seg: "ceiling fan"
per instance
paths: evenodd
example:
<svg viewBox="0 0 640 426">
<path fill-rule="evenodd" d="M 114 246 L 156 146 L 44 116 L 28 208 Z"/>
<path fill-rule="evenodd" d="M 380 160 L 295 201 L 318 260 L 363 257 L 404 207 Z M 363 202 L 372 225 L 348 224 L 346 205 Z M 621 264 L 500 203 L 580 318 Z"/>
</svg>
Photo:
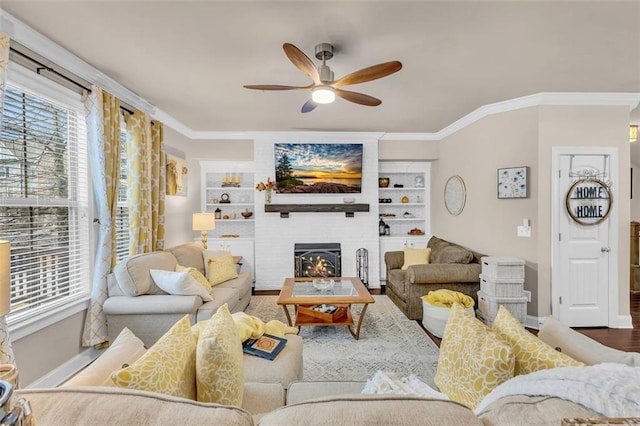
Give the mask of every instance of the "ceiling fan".
<svg viewBox="0 0 640 426">
<path fill-rule="evenodd" d="M 362 105 L 371 106 L 379 106 L 383 101 L 368 95 L 342 89 L 344 86 L 362 83 L 378 79 L 399 71 L 402 67 L 401 62 L 397 61 L 386 62 L 361 69 L 336 80 L 326 61 L 333 57 L 333 45 L 326 43 L 318 44 L 315 48 L 315 58 L 322 60 L 322 64 L 318 67 L 297 47 L 289 43 L 283 43 L 283 50 L 292 63 L 310 78 L 313 83 L 306 86 L 268 85 L 244 85 L 244 88 L 260 90 L 306 90 L 312 92 L 312 98 L 303 105 L 301 112 L 306 113 L 314 110 L 319 104 L 330 103 L 334 101 L 336 96 L 348 101 Z"/>
</svg>

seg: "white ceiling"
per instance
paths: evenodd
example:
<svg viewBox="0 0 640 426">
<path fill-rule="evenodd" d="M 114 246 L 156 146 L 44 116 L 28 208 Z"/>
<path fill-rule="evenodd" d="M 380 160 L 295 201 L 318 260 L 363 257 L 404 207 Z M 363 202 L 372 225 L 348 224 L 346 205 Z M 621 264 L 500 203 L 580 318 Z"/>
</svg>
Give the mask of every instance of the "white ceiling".
<svg viewBox="0 0 640 426">
<path fill-rule="evenodd" d="M 0 0 L 1 8 L 114 79 L 194 131 L 277 131 L 300 130 L 428 133 L 437 131 L 483 105 L 540 92 L 640 92 L 640 1 L 617 2 L 429 1 L 146 1 L 64 1 Z M 328 41 L 336 46 L 336 55 L 329 63 L 337 78 L 364 67 L 391 60 L 402 61 L 403 70 L 386 78 L 346 88 L 381 98 L 382 106 L 367 107 L 340 100 L 304 115 L 299 110 L 310 94 L 304 91 L 261 92 L 242 88 L 243 84 L 275 84 L 306 85 L 311 81 L 284 56 L 282 43 L 291 42 L 312 58 L 315 44 Z"/>
</svg>

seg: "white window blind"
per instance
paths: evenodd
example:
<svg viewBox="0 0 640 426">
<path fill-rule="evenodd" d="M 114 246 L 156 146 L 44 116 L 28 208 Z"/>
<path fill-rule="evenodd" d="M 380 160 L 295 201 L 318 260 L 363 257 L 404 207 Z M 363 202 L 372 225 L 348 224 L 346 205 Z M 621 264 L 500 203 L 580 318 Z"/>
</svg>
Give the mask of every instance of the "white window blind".
<svg viewBox="0 0 640 426">
<path fill-rule="evenodd" d="M 115 242 L 116 246 L 116 261 L 123 259 L 129 255 L 129 242 L 130 238 L 129 227 L 129 215 L 127 203 L 127 135 L 125 122 L 122 118 L 122 126 L 120 136 L 120 176 L 117 197 L 116 215 L 115 220 L 116 238 Z"/>
<path fill-rule="evenodd" d="M 89 291 L 89 268 L 90 260 L 88 206 L 89 202 L 85 121 L 81 112 L 6 84 L 3 102 L 3 114 L 0 135 L 0 238 L 11 241 L 11 312 L 8 319 L 10 323 L 38 314 L 87 296 Z"/>
</svg>

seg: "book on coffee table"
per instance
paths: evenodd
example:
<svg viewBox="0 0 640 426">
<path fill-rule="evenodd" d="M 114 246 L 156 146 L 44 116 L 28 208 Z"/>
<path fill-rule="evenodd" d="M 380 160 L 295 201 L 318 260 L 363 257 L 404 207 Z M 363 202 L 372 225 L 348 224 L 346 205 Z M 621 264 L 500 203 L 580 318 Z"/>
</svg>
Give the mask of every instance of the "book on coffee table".
<svg viewBox="0 0 640 426">
<path fill-rule="evenodd" d="M 287 339 L 264 333 L 261 337 L 254 339 L 248 339 L 243 344 L 243 352 L 270 360 L 274 360 L 275 358 L 281 351 L 287 343 Z"/>
</svg>

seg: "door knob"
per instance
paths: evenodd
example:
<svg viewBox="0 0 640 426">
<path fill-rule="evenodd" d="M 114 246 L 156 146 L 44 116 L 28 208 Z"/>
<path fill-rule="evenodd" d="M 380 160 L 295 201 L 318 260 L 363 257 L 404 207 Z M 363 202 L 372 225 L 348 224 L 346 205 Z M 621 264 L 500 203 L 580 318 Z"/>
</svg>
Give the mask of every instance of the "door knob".
<svg viewBox="0 0 640 426">
<path fill-rule="evenodd" d="M 605 252 L 606 253 L 610 252 L 610 248 L 608 247 L 602 247 L 601 250 L 601 252 Z"/>
</svg>

